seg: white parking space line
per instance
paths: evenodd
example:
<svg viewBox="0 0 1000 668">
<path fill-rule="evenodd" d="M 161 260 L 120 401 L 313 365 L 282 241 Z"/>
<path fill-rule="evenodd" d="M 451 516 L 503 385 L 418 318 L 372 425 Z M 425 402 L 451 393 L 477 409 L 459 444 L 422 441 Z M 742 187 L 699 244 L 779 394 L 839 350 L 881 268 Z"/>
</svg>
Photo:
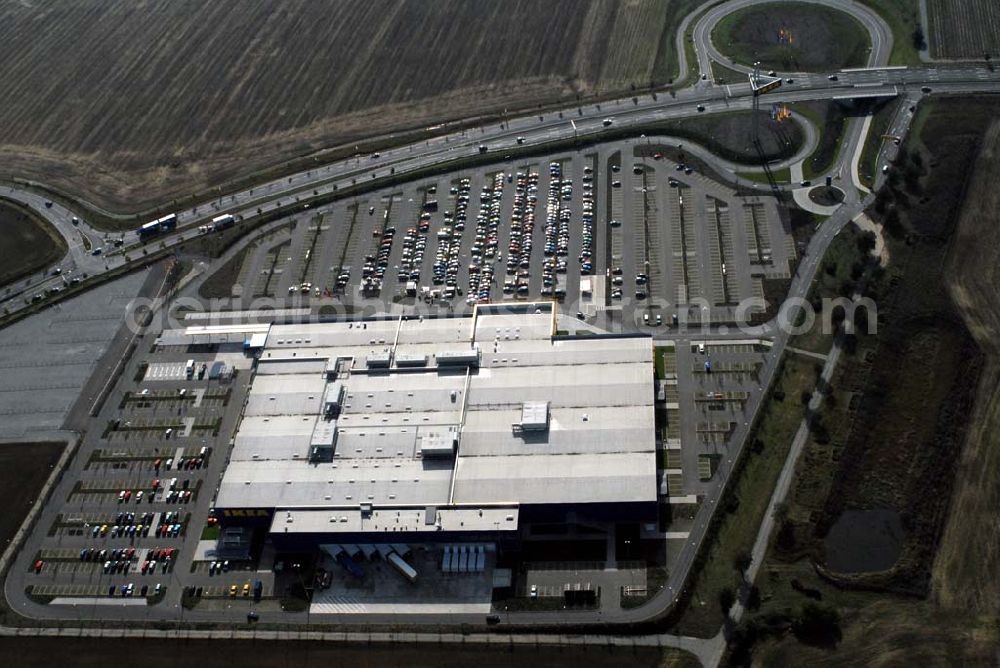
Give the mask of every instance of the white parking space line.
<svg viewBox="0 0 1000 668">
<path fill-rule="evenodd" d="M 174 363 L 153 363 L 149 365 L 145 375 L 144 380 L 149 381 L 160 381 L 181 380 L 185 379 L 186 375 L 185 363 L 180 362 Z"/>
</svg>

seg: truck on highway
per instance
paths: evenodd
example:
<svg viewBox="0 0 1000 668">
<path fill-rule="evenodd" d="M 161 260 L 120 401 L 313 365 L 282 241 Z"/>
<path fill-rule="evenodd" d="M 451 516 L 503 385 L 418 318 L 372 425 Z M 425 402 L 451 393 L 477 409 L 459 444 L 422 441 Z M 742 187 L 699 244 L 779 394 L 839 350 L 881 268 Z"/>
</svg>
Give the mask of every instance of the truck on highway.
<svg viewBox="0 0 1000 668">
<path fill-rule="evenodd" d="M 235 216 L 231 214 L 223 214 L 212 219 L 212 229 L 215 231 L 219 231 L 227 229 L 235 224 Z"/>
<path fill-rule="evenodd" d="M 154 236 L 160 233 L 160 229 L 158 221 L 151 221 L 138 228 L 137 233 L 141 241 L 142 240 Z"/>
<path fill-rule="evenodd" d="M 173 213 L 149 222 L 137 229 L 137 234 L 141 242 L 165 232 L 175 229 L 177 224 L 177 215 Z"/>
<path fill-rule="evenodd" d="M 394 551 L 387 557 L 387 561 L 402 575 L 411 583 L 415 583 L 417 579 L 417 573 L 414 568 L 407 563 L 398 553 Z"/>
</svg>

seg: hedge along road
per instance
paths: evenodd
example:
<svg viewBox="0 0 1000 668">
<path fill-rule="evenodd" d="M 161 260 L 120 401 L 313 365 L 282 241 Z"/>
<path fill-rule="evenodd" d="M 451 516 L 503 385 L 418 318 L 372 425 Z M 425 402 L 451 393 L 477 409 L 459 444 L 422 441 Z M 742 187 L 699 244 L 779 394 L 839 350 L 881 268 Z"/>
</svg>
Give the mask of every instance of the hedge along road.
<svg viewBox="0 0 1000 668">
<path fill-rule="evenodd" d="M 696 24 L 693 32 L 695 51 L 697 55 L 700 71 L 711 74 L 711 64 L 713 60 L 731 69 L 748 73 L 752 71 L 750 67 L 736 63 L 719 51 L 712 42 L 711 36 L 715 27 L 722 18 L 736 11 L 760 4 L 759 0 L 731 0 L 709 10 Z M 887 62 L 892 49 L 893 41 L 891 30 L 886 22 L 871 9 L 851 0 L 794 0 L 819 5 L 826 8 L 840 10 L 856 19 L 868 31 L 871 47 L 867 63 L 868 67 L 884 66 Z M 777 3 L 781 0 L 770 0 Z"/>
</svg>

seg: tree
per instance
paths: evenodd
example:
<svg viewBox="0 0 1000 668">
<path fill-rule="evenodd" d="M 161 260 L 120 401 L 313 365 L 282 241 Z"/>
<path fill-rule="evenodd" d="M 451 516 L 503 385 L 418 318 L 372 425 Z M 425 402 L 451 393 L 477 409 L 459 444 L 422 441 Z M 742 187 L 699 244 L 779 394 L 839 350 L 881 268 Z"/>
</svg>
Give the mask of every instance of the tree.
<svg viewBox="0 0 1000 668">
<path fill-rule="evenodd" d="M 911 36 L 913 45 L 914 48 L 919 51 L 925 50 L 927 47 L 925 36 L 923 31 L 922 24 L 918 22 L 915 27 Z"/>
<path fill-rule="evenodd" d="M 864 265 L 859 262 L 852 263 L 850 275 L 852 281 L 858 281 L 861 277 L 863 273 L 864 269 Z"/>
<path fill-rule="evenodd" d="M 790 553 L 794 551 L 797 545 L 796 540 L 794 523 L 788 519 L 784 519 L 780 523 L 776 541 L 779 548 L 786 553 Z"/>
<path fill-rule="evenodd" d="M 741 549 L 733 556 L 733 568 L 742 575 L 748 570 L 752 562 L 752 555 L 747 549 Z"/>
<path fill-rule="evenodd" d="M 867 331 L 868 324 L 869 320 L 868 309 L 864 307 L 857 309 L 854 314 L 854 321 L 855 331 Z"/>
<path fill-rule="evenodd" d="M 854 355 L 857 351 L 858 339 L 855 334 L 851 333 L 846 335 L 843 340 L 843 348 L 846 353 L 850 355 Z"/>
<path fill-rule="evenodd" d="M 891 188 L 895 189 L 898 185 L 900 180 L 900 176 L 897 169 L 889 169 L 887 177 L 887 182 Z"/>
<path fill-rule="evenodd" d="M 882 188 L 876 194 L 874 204 L 875 211 L 879 214 L 884 214 L 887 207 L 891 201 L 891 195 L 888 189 Z"/>
<path fill-rule="evenodd" d="M 803 643 L 828 647 L 835 645 L 842 638 L 839 613 L 834 609 L 811 602 L 805 604 L 800 613 L 792 622 L 792 630 L 795 636 Z"/>
<path fill-rule="evenodd" d="M 749 611 L 756 611 L 760 608 L 761 602 L 761 596 L 759 588 L 755 585 L 750 587 L 747 597 L 746 606 Z"/>
<path fill-rule="evenodd" d="M 814 440 L 817 444 L 824 445 L 830 442 L 830 434 L 827 428 L 818 414 L 813 414 L 808 421 L 809 428 Z"/>
<path fill-rule="evenodd" d="M 895 158 L 893 162 L 898 165 L 904 164 L 909 156 L 908 150 L 905 146 L 901 146 L 897 151 Z"/>
<path fill-rule="evenodd" d="M 859 252 L 863 255 L 871 252 L 876 247 L 876 238 L 873 232 L 867 231 L 858 236 L 856 241 Z"/>
<path fill-rule="evenodd" d="M 897 208 L 892 205 L 887 211 L 883 220 L 883 224 L 887 232 L 892 236 L 896 238 L 899 238 L 903 236 L 904 229 L 900 220 L 900 216 Z"/>
<path fill-rule="evenodd" d="M 733 591 L 730 587 L 726 587 L 719 591 L 719 603 L 723 614 L 728 615 L 730 610 L 735 602 L 736 599 Z"/>
</svg>

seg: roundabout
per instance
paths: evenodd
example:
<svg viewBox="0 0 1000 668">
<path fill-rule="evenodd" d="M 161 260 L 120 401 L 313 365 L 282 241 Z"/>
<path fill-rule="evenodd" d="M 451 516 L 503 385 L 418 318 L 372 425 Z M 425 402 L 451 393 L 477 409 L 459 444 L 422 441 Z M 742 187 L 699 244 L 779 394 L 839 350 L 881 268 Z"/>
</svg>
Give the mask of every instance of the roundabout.
<svg viewBox="0 0 1000 668">
<path fill-rule="evenodd" d="M 844 191 L 839 188 L 832 186 L 816 186 L 809 190 L 808 195 L 810 200 L 816 204 L 823 206 L 836 206 L 844 202 L 845 196 Z"/>
<path fill-rule="evenodd" d="M 770 2 L 738 9 L 720 19 L 711 32 L 711 39 L 716 48 L 735 62 L 748 66 L 760 61 L 762 69 L 799 72 L 826 71 L 865 65 L 871 45 L 863 25 L 850 15 L 837 9 L 797 2 L 789 3 Z"/>
<path fill-rule="evenodd" d="M 869 48 L 867 60 L 859 65 L 871 67 L 887 64 L 893 45 L 893 36 L 889 27 L 881 17 L 869 8 L 852 0 L 803 0 L 793 3 L 766 3 L 773 6 L 779 4 L 821 6 L 821 11 L 839 11 L 862 26 L 867 33 Z M 752 68 L 748 65 L 738 63 L 720 51 L 719 46 L 713 40 L 716 29 L 728 17 L 744 10 L 761 6 L 751 0 L 730 0 L 708 10 L 696 23 L 693 30 L 693 41 L 700 71 L 710 73 L 713 60 L 730 69 L 749 73 Z M 792 35 L 793 44 L 797 39 L 793 30 Z"/>
</svg>

